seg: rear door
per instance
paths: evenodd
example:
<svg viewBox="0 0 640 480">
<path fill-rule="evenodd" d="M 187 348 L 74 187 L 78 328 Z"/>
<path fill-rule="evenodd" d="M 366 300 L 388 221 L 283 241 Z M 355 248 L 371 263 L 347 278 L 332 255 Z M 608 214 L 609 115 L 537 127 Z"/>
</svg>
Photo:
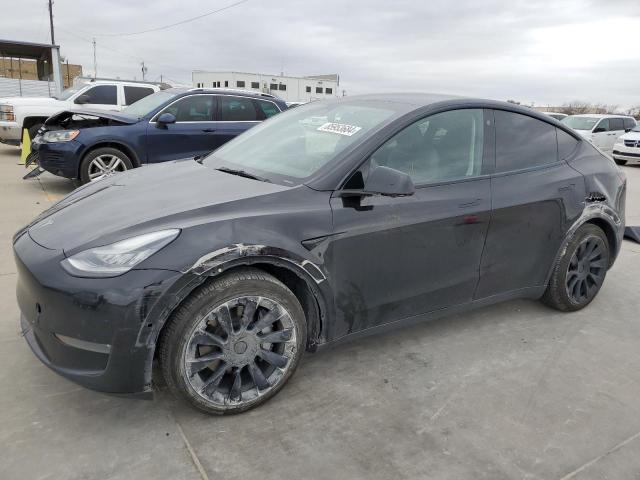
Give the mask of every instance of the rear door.
<svg viewBox="0 0 640 480">
<path fill-rule="evenodd" d="M 155 163 L 184 158 L 188 158 L 207 153 L 214 149 L 217 143 L 214 135 L 217 130 L 217 123 L 214 118 L 217 105 L 217 96 L 209 94 L 195 94 L 182 97 L 166 107 L 151 120 L 147 128 L 147 141 L 148 163 Z M 175 116 L 176 122 L 172 124 L 159 124 L 154 119 L 163 113 L 170 113 Z"/>
<path fill-rule="evenodd" d="M 492 200 L 492 213 L 480 270 L 480 281 L 474 298 L 479 299 L 508 292 L 543 286 L 549 271 L 568 229 L 581 213 L 585 187 L 582 175 L 570 167 L 565 160 L 572 157 L 579 142 L 574 137 L 548 123 L 523 114 L 495 110 L 495 172 L 491 178 Z"/>
<path fill-rule="evenodd" d="M 614 145 L 619 137 L 625 133 L 624 119 L 620 117 L 621 118 L 609 118 L 609 132 L 607 132 L 607 152 L 611 153 Z"/>
<path fill-rule="evenodd" d="M 325 256 L 336 296 L 336 304 L 338 336 L 446 307 L 471 301 L 478 281 L 480 261 L 491 208 L 490 179 L 483 164 L 483 152 L 491 148 L 491 140 L 485 138 L 484 113 L 482 109 L 466 109 L 445 112 L 430 116 L 411 124 L 380 147 L 351 179 L 345 188 L 361 188 L 369 170 L 379 164 L 402 171 L 411 176 L 416 187 L 415 195 L 398 198 L 379 196 L 344 198 L 335 195 L 331 201 L 335 233 Z"/>
<path fill-rule="evenodd" d="M 267 118 L 254 99 L 248 97 L 227 95 L 221 95 L 219 98 L 217 119 L 218 121 L 216 134 L 218 146 L 223 144 Z"/>
</svg>

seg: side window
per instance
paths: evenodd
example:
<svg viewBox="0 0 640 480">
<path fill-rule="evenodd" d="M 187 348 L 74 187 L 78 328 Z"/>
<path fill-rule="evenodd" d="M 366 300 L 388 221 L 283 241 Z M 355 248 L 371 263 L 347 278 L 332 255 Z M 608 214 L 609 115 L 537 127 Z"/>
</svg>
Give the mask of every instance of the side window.
<svg viewBox="0 0 640 480">
<path fill-rule="evenodd" d="M 220 111 L 219 120 L 224 121 L 258 121 L 258 116 L 252 100 L 248 98 L 227 96 L 222 96 L 220 99 Z"/>
<path fill-rule="evenodd" d="M 214 120 L 214 115 L 216 103 L 214 95 L 193 95 L 181 99 L 166 108 L 162 113 L 168 112 L 173 114 L 176 118 L 176 122 L 201 122 Z"/>
<path fill-rule="evenodd" d="M 464 109 L 444 112 L 430 116 L 410 125 L 390 139 L 371 156 L 371 165 L 383 165 L 409 174 L 415 184 L 436 183 L 481 175 L 484 139 L 483 111 L 479 109 Z"/>
<path fill-rule="evenodd" d="M 632 129 L 636 126 L 636 125 L 633 119 L 629 118 L 624 118 L 624 126 L 625 130 Z"/>
<path fill-rule="evenodd" d="M 83 93 L 89 97 L 88 103 L 94 104 L 117 105 L 117 86 L 113 85 L 97 85 L 87 91 L 88 92 Z"/>
<path fill-rule="evenodd" d="M 607 118 L 603 119 L 598 123 L 594 129 L 594 131 L 597 129 L 604 129 L 602 130 L 598 130 L 602 132 L 607 131 L 611 130 L 610 129 L 609 119 L 605 119 Z"/>
<path fill-rule="evenodd" d="M 125 100 L 125 105 L 130 105 L 147 96 L 155 92 L 150 88 L 144 87 L 124 86 Z"/>
<path fill-rule="evenodd" d="M 610 118 L 609 121 L 609 129 L 612 131 L 620 131 L 624 130 L 624 122 L 622 118 Z"/>
<path fill-rule="evenodd" d="M 517 170 L 558 162 L 558 151 L 555 127 L 547 123 L 522 114 L 496 110 L 495 115 L 496 141 L 496 172 L 503 172 Z"/>
<path fill-rule="evenodd" d="M 560 160 L 564 160 L 568 158 L 575 149 L 579 142 L 574 137 L 567 133 L 561 130 L 556 128 L 557 139 L 558 147 L 558 156 Z"/>
<path fill-rule="evenodd" d="M 262 118 L 268 118 L 277 114 L 281 112 L 280 111 L 277 106 L 273 103 L 268 101 L 256 100 L 256 102 L 260 111 L 263 115 Z"/>
</svg>

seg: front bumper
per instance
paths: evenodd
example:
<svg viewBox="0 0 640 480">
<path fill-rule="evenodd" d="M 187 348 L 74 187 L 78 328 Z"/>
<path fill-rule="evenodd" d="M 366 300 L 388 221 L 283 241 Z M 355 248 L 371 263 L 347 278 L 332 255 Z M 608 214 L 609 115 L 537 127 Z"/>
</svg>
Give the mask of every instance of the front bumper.
<svg viewBox="0 0 640 480">
<path fill-rule="evenodd" d="M 78 178 L 79 172 L 80 159 L 84 148 L 82 144 L 74 140 L 67 142 L 45 143 L 41 142 L 41 137 L 37 136 L 32 142 L 31 149 L 37 156 L 39 166 L 52 174 L 68 178 Z"/>
<path fill-rule="evenodd" d="M 4 143 L 12 145 L 19 145 L 21 141 L 22 132 L 20 127 L 17 122 L 2 120 L 4 121 L 0 121 L 0 143 Z"/>
<path fill-rule="evenodd" d="M 627 147 L 626 145 L 616 144 L 613 148 L 613 158 L 617 160 L 624 160 L 628 162 L 635 162 L 640 163 L 640 147 Z"/>
<path fill-rule="evenodd" d="M 36 356 L 47 366 L 61 375 L 85 387 L 114 394 L 136 394 L 151 395 L 151 366 L 159 325 L 166 317 L 176 303 L 177 296 L 172 293 L 172 288 L 181 282 L 182 273 L 165 270 L 134 270 L 115 278 L 92 279 L 72 277 L 59 265 L 64 256 L 63 251 L 47 249 L 39 245 L 25 231 L 14 242 L 14 252 L 18 272 L 17 287 L 18 304 L 21 311 L 21 326 L 24 337 Z"/>
</svg>

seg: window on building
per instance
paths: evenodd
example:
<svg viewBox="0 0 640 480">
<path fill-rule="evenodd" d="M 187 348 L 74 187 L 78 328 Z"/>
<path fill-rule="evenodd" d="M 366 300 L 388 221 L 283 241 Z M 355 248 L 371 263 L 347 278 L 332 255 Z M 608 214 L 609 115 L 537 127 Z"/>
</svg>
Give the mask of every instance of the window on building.
<svg viewBox="0 0 640 480">
<path fill-rule="evenodd" d="M 225 96 L 221 96 L 220 101 L 220 116 L 219 120 L 224 121 L 258 121 L 258 114 L 252 100 L 248 98 Z"/>
<path fill-rule="evenodd" d="M 251 82 L 251 88 L 255 89 L 259 89 L 260 88 L 259 86 L 259 82 Z"/>
<path fill-rule="evenodd" d="M 420 120 L 407 127 L 389 140 L 371 156 L 372 165 L 383 165 L 407 173 L 416 184 L 427 184 L 473 177 L 481 174 L 482 169 L 484 130 L 483 109 L 466 109 L 449 111 L 433 115 Z"/>
<path fill-rule="evenodd" d="M 496 145 L 496 171 L 503 172 L 517 170 L 558 162 L 558 146 L 556 136 L 556 128 L 547 123 L 522 114 L 495 110 Z"/>
<path fill-rule="evenodd" d="M 315 91 L 318 95 L 319 94 L 323 93 L 323 91 L 322 87 L 316 87 Z"/>
<path fill-rule="evenodd" d="M 270 85 L 270 90 L 277 90 L 278 88 L 278 84 L 273 83 L 271 84 Z"/>
<path fill-rule="evenodd" d="M 325 91 L 326 94 L 332 94 L 332 88 L 326 88 Z"/>
<path fill-rule="evenodd" d="M 307 93 L 311 93 L 311 86 L 306 86 L 306 91 Z"/>
<path fill-rule="evenodd" d="M 155 92 L 152 88 L 144 87 L 124 86 L 125 102 L 126 105 L 130 105 L 147 96 Z"/>
<path fill-rule="evenodd" d="M 240 88 L 244 88 L 245 86 L 245 81 L 237 81 L 236 84 L 237 87 Z"/>
<path fill-rule="evenodd" d="M 172 113 L 176 118 L 176 122 L 202 122 L 214 120 L 214 115 L 216 103 L 216 97 L 212 95 L 193 95 L 183 98 L 166 108 L 162 113 Z"/>
<path fill-rule="evenodd" d="M 279 90 L 282 91 L 286 91 L 286 84 L 279 84 Z"/>
<path fill-rule="evenodd" d="M 224 83 L 224 87 L 228 87 L 229 86 L 229 82 L 225 80 Z"/>
<path fill-rule="evenodd" d="M 258 105 L 259 113 L 261 112 L 264 116 L 260 115 L 261 119 L 265 119 L 275 115 L 280 112 L 277 106 L 272 102 L 260 100 L 255 100 L 256 104 Z"/>
<path fill-rule="evenodd" d="M 117 105 L 117 87 L 114 85 L 98 85 L 86 91 L 83 95 L 85 95 L 88 97 L 88 101 L 85 103 L 94 104 Z"/>
</svg>

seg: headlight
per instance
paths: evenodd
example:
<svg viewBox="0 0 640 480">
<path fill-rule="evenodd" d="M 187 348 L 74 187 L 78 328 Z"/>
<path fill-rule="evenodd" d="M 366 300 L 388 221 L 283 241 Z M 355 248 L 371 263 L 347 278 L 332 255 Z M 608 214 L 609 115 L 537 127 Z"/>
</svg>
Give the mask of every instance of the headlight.
<svg viewBox="0 0 640 480">
<path fill-rule="evenodd" d="M 58 130 L 56 131 L 49 131 L 44 134 L 42 140 L 48 143 L 61 142 L 65 142 L 70 141 L 76 138 L 80 132 L 77 130 Z"/>
<path fill-rule="evenodd" d="M 0 106 L 0 120 L 9 121 L 15 121 L 14 107 L 12 105 L 4 104 Z"/>
<path fill-rule="evenodd" d="M 109 245 L 97 247 L 80 252 L 62 261 L 61 264 L 66 271 L 72 275 L 83 277 L 113 277 L 125 273 L 141 262 L 160 250 L 174 240 L 180 233 L 180 229 L 170 229 L 145 234 L 123 240 Z"/>
</svg>

